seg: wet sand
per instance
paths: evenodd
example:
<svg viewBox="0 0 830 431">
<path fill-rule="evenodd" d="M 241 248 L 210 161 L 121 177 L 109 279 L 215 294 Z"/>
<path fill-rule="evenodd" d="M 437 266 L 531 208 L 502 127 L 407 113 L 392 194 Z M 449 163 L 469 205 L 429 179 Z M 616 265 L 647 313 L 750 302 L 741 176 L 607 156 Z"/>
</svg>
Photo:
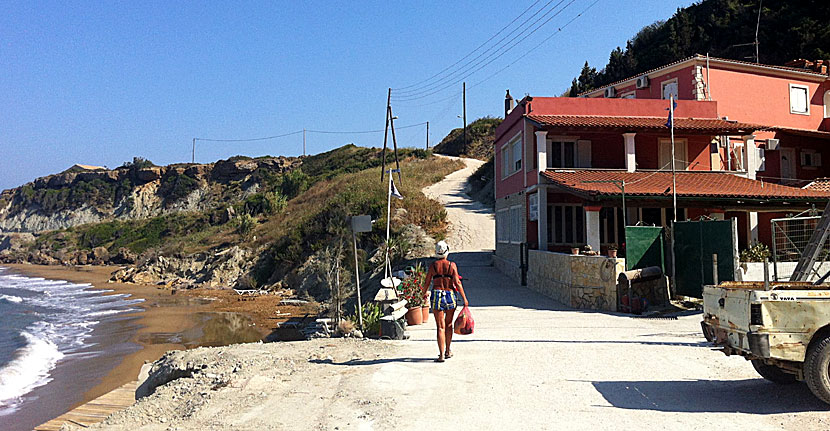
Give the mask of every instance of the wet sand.
<svg viewBox="0 0 830 431">
<path fill-rule="evenodd" d="M 230 289 L 199 289 L 175 292 L 165 287 L 108 282 L 111 273 L 117 267 L 68 267 L 19 264 L 3 266 L 27 276 L 92 284 L 94 288 L 113 290 L 104 294 L 128 294 L 145 301 L 136 305 L 144 311 L 120 315 L 116 318 L 98 325 L 93 332 L 103 353 L 98 356 L 81 359 L 54 369 L 55 383 L 62 380 L 60 387 L 51 384 L 38 388 L 50 397 L 42 397 L 50 417 L 38 418 L 40 423 L 136 379 L 142 364 L 157 360 L 168 350 L 181 350 L 203 346 L 215 346 L 258 341 L 267 336 L 281 319 L 274 319 L 271 302 L 280 301 L 277 296 L 253 301 L 237 301 L 236 294 Z"/>
</svg>

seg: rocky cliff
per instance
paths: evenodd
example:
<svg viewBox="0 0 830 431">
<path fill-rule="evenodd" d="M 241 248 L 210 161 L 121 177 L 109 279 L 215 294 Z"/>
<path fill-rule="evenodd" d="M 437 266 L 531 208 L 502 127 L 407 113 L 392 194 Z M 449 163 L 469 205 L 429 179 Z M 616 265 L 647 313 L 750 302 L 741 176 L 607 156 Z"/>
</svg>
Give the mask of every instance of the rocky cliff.
<svg viewBox="0 0 830 431">
<path fill-rule="evenodd" d="M 254 159 L 238 157 L 209 164 L 184 164 L 165 166 L 126 165 L 114 170 L 79 171 L 73 170 L 40 178 L 23 186 L 0 193 L 0 234 L 12 232 L 29 232 L 34 233 L 69 228 L 75 226 L 112 220 L 129 220 L 150 218 L 169 213 L 188 211 L 204 211 L 228 199 L 227 193 L 234 185 L 243 194 L 236 199 L 257 191 L 263 179 L 295 169 L 302 164 L 302 158 L 284 157 L 270 157 Z"/>
</svg>

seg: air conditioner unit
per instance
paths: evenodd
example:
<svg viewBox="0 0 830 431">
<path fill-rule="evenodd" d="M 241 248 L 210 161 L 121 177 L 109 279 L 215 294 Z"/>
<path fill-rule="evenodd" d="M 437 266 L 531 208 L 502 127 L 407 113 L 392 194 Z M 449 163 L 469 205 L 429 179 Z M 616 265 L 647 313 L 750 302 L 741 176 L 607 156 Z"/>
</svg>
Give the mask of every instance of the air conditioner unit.
<svg viewBox="0 0 830 431">
<path fill-rule="evenodd" d="M 636 88 L 639 89 L 643 89 L 648 87 L 649 85 L 649 79 L 647 75 L 643 75 L 643 76 L 637 78 L 636 84 Z"/>
<path fill-rule="evenodd" d="M 768 139 L 767 142 L 767 150 L 778 150 L 779 144 L 779 139 Z"/>
<path fill-rule="evenodd" d="M 607 98 L 612 98 L 616 96 L 616 88 L 614 87 L 607 87 L 604 92 L 604 96 Z"/>
</svg>

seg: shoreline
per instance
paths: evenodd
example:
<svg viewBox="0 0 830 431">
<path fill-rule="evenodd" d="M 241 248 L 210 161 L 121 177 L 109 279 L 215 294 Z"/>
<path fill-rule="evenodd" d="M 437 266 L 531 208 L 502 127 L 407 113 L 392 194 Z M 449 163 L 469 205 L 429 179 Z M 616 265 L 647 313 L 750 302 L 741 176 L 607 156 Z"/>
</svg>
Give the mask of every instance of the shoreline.
<svg viewBox="0 0 830 431">
<path fill-rule="evenodd" d="M 73 267 L 21 264 L 2 264 L 11 271 L 25 276 L 68 281 L 74 283 L 90 283 L 94 290 L 112 290 L 101 295 L 130 294 L 132 299 L 144 299 L 141 303 L 134 305 L 144 311 L 120 314 L 118 320 L 94 328 L 98 336 L 109 339 L 109 360 L 89 359 L 95 366 L 107 370 L 103 372 L 90 371 L 87 375 L 95 382 L 86 382 L 83 394 L 72 400 L 70 410 L 136 379 L 143 363 L 157 360 L 166 352 L 172 350 L 185 350 L 202 346 L 216 346 L 261 340 L 267 337 L 279 321 L 287 319 L 273 316 L 271 310 L 280 298 L 273 296 L 264 300 L 240 301 L 236 293 L 228 289 L 195 289 L 184 291 L 151 285 L 109 283 L 110 273 L 119 267 L 111 266 L 85 266 Z M 108 334 L 107 331 L 123 325 L 133 326 L 127 339 L 118 339 L 123 333 Z M 125 345 L 136 346 L 130 349 L 123 349 Z"/>
</svg>

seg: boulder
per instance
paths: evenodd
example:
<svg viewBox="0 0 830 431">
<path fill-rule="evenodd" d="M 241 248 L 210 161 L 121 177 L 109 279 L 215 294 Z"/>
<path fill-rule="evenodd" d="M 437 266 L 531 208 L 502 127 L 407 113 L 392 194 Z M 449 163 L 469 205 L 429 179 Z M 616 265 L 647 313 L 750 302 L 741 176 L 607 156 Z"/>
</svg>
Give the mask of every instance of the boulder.
<svg viewBox="0 0 830 431">
<path fill-rule="evenodd" d="M 110 256 L 108 250 L 104 247 L 100 246 L 92 249 L 90 262 L 94 265 L 103 265 L 109 260 Z"/>
<path fill-rule="evenodd" d="M 6 250 L 17 251 L 24 248 L 35 241 L 34 235 L 26 232 L 27 233 L 9 233 L 0 235 L 0 251 Z"/>
</svg>

